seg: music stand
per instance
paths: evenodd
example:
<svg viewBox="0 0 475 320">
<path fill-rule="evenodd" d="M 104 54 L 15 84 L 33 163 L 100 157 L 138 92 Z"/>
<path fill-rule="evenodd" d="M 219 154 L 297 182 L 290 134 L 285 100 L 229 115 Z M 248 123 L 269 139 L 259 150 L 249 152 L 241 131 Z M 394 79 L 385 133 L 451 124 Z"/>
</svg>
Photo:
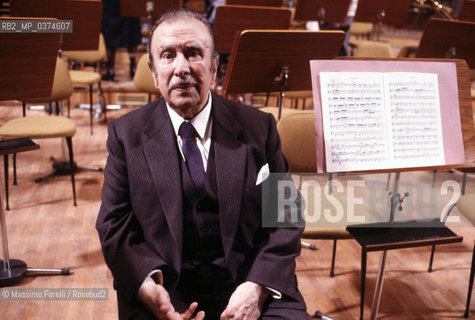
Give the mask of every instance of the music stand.
<svg viewBox="0 0 475 320">
<path fill-rule="evenodd" d="M 62 20 L 72 20 L 73 24 L 73 33 L 64 33 L 61 45 L 61 50 L 98 50 L 99 36 L 101 28 L 102 6 L 102 2 L 98 0 L 70 0 L 66 1 L 62 0 L 10 0 L 10 15 L 13 17 L 50 17 Z"/>
<path fill-rule="evenodd" d="M 374 228 L 377 224 L 360 226 L 356 225 L 346 227 L 362 247 L 362 267 L 361 286 L 360 319 L 363 319 L 366 264 L 366 253 L 373 251 L 383 251 L 381 259 L 373 298 L 371 320 L 376 319 L 378 314 L 383 284 L 387 254 L 387 250 L 439 244 L 461 242 L 463 238 L 456 235 L 442 224 L 435 222 L 429 222 L 421 227 L 421 234 L 408 234 L 394 235 L 394 230 L 387 223 L 383 226 L 384 232 L 380 232 L 381 228 Z M 388 169 L 384 171 L 377 170 L 372 172 L 396 172 L 393 190 L 390 200 L 391 205 L 390 216 L 390 222 L 394 218 L 396 207 L 402 203 L 398 190 L 399 184 L 399 176 L 402 171 L 421 170 L 430 170 L 444 168 L 475 167 L 475 132 L 473 128 L 473 121 L 470 90 L 469 71 L 466 61 L 458 59 L 389 59 L 367 58 L 341 57 L 337 59 L 348 60 L 363 60 L 376 61 L 380 60 L 389 61 L 452 62 L 456 63 L 458 98 L 465 160 L 463 164 L 456 164 L 428 167 L 423 167 L 399 169 Z M 407 222 L 406 228 L 401 230 L 408 230 L 418 225 Z M 391 233 L 394 237 L 388 238 Z"/>
<path fill-rule="evenodd" d="M 279 29 L 286 30 L 290 28 L 291 18 L 291 10 L 286 8 L 275 8 L 252 6 L 245 6 L 226 5 L 222 6 L 218 6 L 216 10 L 216 16 L 214 26 L 214 31 L 216 42 L 216 50 L 221 54 L 230 54 L 232 47 L 234 38 L 237 33 L 246 30 L 251 29 L 255 30 L 264 29 L 268 30 L 273 29 Z"/>
<path fill-rule="evenodd" d="M 325 22 L 335 24 L 346 24 L 348 10 L 352 0 L 333 1 L 335 0 L 299 0 L 296 7 L 294 20 L 311 21 L 319 21 L 321 26 Z"/>
<path fill-rule="evenodd" d="M 19 99 L 35 97 L 42 97 L 50 95 L 53 83 L 54 67 L 60 40 L 60 35 L 56 33 L 43 34 L 33 33 L 0 33 L 0 42 L 9 44 L 0 48 L 0 67 L 4 70 L 1 81 L 9 81 L 6 87 L 0 85 L 0 99 Z M 26 275 L 27 271 L 33 271 L 40 274 L 57 275 L 70 275 L 69 269 L 29 269 L 24 261 L 9 258 L 8 245 L 2 191 L 0 190 L 0 221 L 2 233 L 2 240 L 4 260 L 0 263 L 4 265 L 0 271 L 0 286 L 9 286 L 19 281 Z M 8 154 L 37 149 L 40 147 L 28 138 L 9 140 L 0 142 L 0 155 L 8 156 Z M 35 46 L 34 54 L 32 54 L 31 46 Z"/>
<path fill-rule="evenodd" d="M 475 22 L 475 0 L 464 0 L 463 5 L 460 12 L 459 19 L 459 20 Z"/>
<path fill-rule="evenodd" d="M 280 91 L 278 120 L 281 116 L 284 90 L 292 91 L 311 90 L 312 86 L 309 61 L 317 59 L 332 59 L 337 56 L 346 34 L 342 31 L 319 31 L 275 30 L 246 30 L 237 35 L 234 42 L 223 87 L 225 94 L 254 93 Z"/>
<path fill-rule="evenodd" d="M 0 46 L 0 70 L 2 70 L 2 75 L 0 78 L 0 101 L 7 100 L 29 98 L 39 98 L 51 95 L 57 53 L 59 48 L 60 33 L 0 33 L 0 41 L 3 45 Z M 17 18 L 1 17 L 2 21 L 15 20 L 22 18 Z"/>
<path fill-rule="evenodd" d="M 449 58 L 464 59 L 471 69 L 475 69 L 475 22 L 465 21 L 450 21 L 442 19 L 432 18 L 426 24 L 423 35 L 416 53 L 416 57 L 421 58 Z"/>
<path fill-rule="evenodd" d="M 377 40 L 379 40 L 382 24 L 397 26 L 402 26 L 406 24 L 409 10 L 412 2 L 411 0 L 359 0 L 356 12 L 355 13 L 354 21 L 361 22 L 369 22 L 378 25 L 378 36 Z"/>
<path fill-rule="evenodd" d="M 256 6 L 277 7 L 282 7 L 282 0 L 226 0 L 226 5 L 239 5 Z"/>
</svg>

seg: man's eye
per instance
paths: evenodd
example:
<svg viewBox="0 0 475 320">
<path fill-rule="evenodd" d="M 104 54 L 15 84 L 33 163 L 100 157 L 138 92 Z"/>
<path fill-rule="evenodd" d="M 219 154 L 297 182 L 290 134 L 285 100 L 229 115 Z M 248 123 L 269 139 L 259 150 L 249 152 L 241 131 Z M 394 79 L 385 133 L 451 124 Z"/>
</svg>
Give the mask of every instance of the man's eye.
<svg viewBox="0 0 475 320">
<path fill-rule="evenodd" d="M 197 57 L 201 56 L 201 54 L 198 50 L 194 50 L 190 52 L 190 57 Z"/>
<path fill-rule="evenodd" d="M 164 53 L 162 56 L 162 58 L 167 59 L 171 59 L 172 57 L 173 56 L 169 53 Z"/>
</svg>

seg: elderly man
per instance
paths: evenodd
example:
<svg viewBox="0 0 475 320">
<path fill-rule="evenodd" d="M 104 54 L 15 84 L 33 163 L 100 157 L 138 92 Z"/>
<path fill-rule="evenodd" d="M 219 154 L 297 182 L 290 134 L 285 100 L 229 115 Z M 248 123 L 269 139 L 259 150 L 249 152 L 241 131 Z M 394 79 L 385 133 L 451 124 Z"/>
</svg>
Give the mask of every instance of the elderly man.
<svg viewBox="0 0 475 320">
<path fill-rule="evenodd" d="M 295 276 L 295 258 L 299 253 L 302 228 L 266 228 L 262 226 L 261 179 L 263 172 L 288 172 L 288 165 L 280 150 L 280 142 L 273 117 L 247 106 L 235 104 L 211 93 L 210 89 L 215 80 L 218 61 L 212 31 L 206 19 L 190 11 L 182 10 L 166 13 L 155 25 L 150 46 L 150 67 L 156 85 L 164 97 L 111 122 L 107 144 L 109 153 L 97 226 L 105 259 L 112 273 L 117 294 L 120 319 L 283 319 L 294 320 L 309 319 Z"/>
</svg>

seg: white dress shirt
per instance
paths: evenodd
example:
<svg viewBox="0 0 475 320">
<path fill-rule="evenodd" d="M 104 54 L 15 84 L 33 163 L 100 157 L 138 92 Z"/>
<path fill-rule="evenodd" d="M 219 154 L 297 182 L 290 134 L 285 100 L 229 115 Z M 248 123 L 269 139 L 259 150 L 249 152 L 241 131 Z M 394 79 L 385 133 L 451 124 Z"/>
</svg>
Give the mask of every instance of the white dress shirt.
<svg viewBox="0 0 475 320">
<path fill-rule="evenodd" d="M 210 116 L 211 112 L 212 98 L 211 94 L 209 94 L 208 102 L 202 111 L 189 121 L 194 127 L 197 134 L 194 139 L 197 146 L 201 154 L 205 172 L 207 169 L 207 165 L 211 143 L 212 122 L 212 118 Z M 174 130 L 175 134 L 177 138 L 177 144 L 183 159 L 185 159 L 182 150 L 182 139 L 179 133 L 179 129 L 182 123 L 186 120 L 182 117 L 174 110 L 167 104 L 167 110 L 169 114 Z"/>
</svg>

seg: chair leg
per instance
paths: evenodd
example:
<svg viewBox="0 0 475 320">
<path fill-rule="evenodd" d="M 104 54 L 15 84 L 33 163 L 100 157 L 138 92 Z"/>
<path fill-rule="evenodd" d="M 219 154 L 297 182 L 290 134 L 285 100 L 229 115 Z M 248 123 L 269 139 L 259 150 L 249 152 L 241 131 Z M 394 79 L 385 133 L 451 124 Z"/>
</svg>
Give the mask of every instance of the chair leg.
<svg viewBox="0 0 475 320">
<path fill-rule="evenodd" d="M 67 137 L 66 140 L 68 148 L 69 154 L 70 165 L 71 173 L 71 178 L 73 193 L 74 206 L 77 206 L 76 197 L 75 183 L 74 168 L 75 165 L 74 165 L 72 141 L 72 137 Z"/>
<path fill-rule="evenodd" d="M 475 271 L 475 243 L 473 251 L 471 268 L 469 284 L 468 291 L 466 308 L 464 316 L 464 318 L 468 318 L 469 314 L 469 310 L 471 299 L 471 297 L 473 286 Z"/>
<path fill-rule="evenodd" d="M 89 86 L 90 105 L 90 133 L 92 136 L 93 132 L 93 94 L 92 85 Z"/>
<path fill-rule="evenodd" d="M 361 274 L 361 288 L 360 307 L 360 320 L 363 320 L 364 308 L 365 287 L 366 269 L 366 261 L 367 255 L 366 251 L 363 248 L 362 251 Z"/>
<path fill-rule="evenodd" d="M 9 199 L 8 180 L 8 154 L 5 154 L 4 157 L 4 166 L 5 184 L 5 190 L 6 206 L 6 210 L 10 210 L 9 205 Z"/>
<path fill-rule="evenodd" d="M 100 80 L 97 84 L 98 88 L 97 98 L 97 102 L 100 108 L 100 112 L 104 112 L 104 123 L 107 123 L 107 103 L 105 99 L 105 97 L 102 90 L 101 82 Z"/>
<path fill-rule="evenodd" d="M 13 185 L 18 185 L 17 178 L 16 162 L 16 158 L 17 154 L 15 152 L 13 155 Z"/>
<path fill-rule="evenodd" d="M 332 260 L 331 264 L 330 277 L 334 277 L 334 268 L 336 255 L 337 239 L 334 239 L 333 241 L 333 245 Z"/>
<path fill-rule="evenodd" d="M 437 246 L 433 245 L 431 250 L 430 261 L 428 269 L 428 272 L 432 272 L 433 268 L 432 270 L 434 256 L 435 252 L 435 247 Z"/>
<path fill-rule="evenodd" d="M 22 104 L 22 112 L 24 118 L 26 115 L 26 102 L 23 101 Z"/>
</svg>

